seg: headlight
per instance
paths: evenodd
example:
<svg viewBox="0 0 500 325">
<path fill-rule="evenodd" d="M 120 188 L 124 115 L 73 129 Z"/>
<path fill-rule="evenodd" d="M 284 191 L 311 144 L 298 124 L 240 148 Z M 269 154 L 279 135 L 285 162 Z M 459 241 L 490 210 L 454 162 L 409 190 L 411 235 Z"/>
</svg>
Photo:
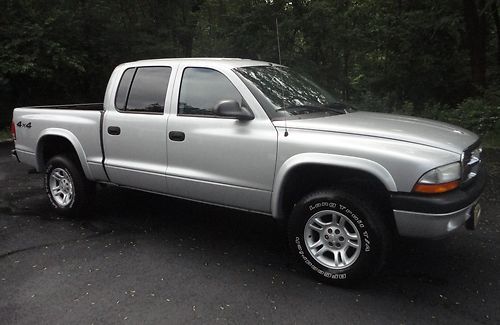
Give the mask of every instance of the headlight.
<svg viewBox="0 0 500 325">
<path fill-rule="evenodd" d="M 450 164 L 433 169 L 429 171 L 422 176 L 414 187 L 413 191 L 423 193 L 441 193 L 450 191 L 456 188 L 460 185 L 461 171 L 461 166 L 459 162 L 454 163 Z"/>
</svg>

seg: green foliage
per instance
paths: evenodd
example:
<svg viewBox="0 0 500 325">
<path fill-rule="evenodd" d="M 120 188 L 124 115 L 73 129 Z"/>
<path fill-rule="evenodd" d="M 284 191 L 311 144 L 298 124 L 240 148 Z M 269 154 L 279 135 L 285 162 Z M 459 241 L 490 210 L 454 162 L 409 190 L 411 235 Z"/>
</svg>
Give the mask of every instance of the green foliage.
<svg viewBox="0 0 500 325">
<path fill-rule="evenodd" d="M 496 26 L 494 1 L 466 0 L 459 1 L 405 0 L 171 0 L 53 0 L 49 1 L 27 0 L 0 0 L 2 11 L 0 21 L 0 125 L 8 124 L 13 106 L 102 100 L 108 77 L 114 67 L 123 62 L 146 58 L 200 56 L 243 57 L 277 62 L 276 18 L 279 26 L 282 61 L 314 79 L 341 99 L 352 102 L 362 109 L 427 116 L 460 124 L 482 133 L 494 127 L 498 114 L 498 95 L 494 91 L 500 89 L 500 66 L 499 31 Z M 471 39 L 485 39 L 486 45 L 482 53 L 486 57 L 485 84 L 478 85 L 473 76 L 476 70 Z M 484 17 L 486 29 L 471 28 L 465 21 L 474 21 Z M 464 5 L 472 1 L 478 10 L 465 12 Z"/>
<path fill-rule="evenodd" d="M 9 128 L 0 128 L 0 142 L 11 139 L 11 135 L 9 130 L 7 129 Z"/>
<path fill-rule="evenodd" d="M 446 104 L 432 103 L 426 104 L 424 109 L 417 114 L 411 108 L 411 102 L 408 107 L 411 109 L 403 110 L 399 110 L 398 113 L 410 115 L 419 115 L 427 118 L 444 121 L 473 131 L 481 135 L 485 135 L 489 132 L 493 132 L 500 123 L 497 123 L 500 118 L 500 105 L 491 103 L 483 97 L 478 98 L 468 98 L 453 108 Z"/>
<path fill-rule="evenodd" d="M 459 104 L 456 109 L 450 111 L 453 113 L 450 119 L 450 122 L 464 126 L 465 128 L 473 130 L 482 135 L 486 134 L 489 130 L 493 130 L 497 122 L 500 118 L 500 105 L 492 105 L 482 98 L 470 98 Z"/>
<path fill-rule="evenodd" d="M 453 107 L 447 104 L 431 103 L 427 103 L 419 115 L 433 119 L 444 121 L 452 124 L 459 125 L 465 128 L 473 131 L 483 136 L 489 133 L 499 133 L 500 125 L 497 120 L 500 120 L 500 89 L 493 87 L 484 91 L 482 97 L 470 97 L 465 99 Z"/>
</svg>

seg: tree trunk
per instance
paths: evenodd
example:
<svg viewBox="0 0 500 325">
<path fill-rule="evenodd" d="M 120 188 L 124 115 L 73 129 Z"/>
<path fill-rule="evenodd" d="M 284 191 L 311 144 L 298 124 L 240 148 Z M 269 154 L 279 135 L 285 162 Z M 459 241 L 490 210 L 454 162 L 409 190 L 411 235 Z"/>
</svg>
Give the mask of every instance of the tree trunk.
<svg viewBox="0 0 500 325">
<path fill-rule="evenodd" d="M 496 54 L 497 63 L 500 67 L 500 21 L 498 9 L 497 5 L 497 1 L 496 0 L 492 2 L 491 9 L 491 14 L 492 14 L 496 29 L 497 45 L 497 56 Z"/>
<path fill-rule="evenodd" d="M 466 35 L 466 45 L 469 50 L 471 74 L 472 83 L 476 86 L 482 88 L 486 87 L 486 60 L 487 26 L 485 13 L 483 9 L 485 5 L 483 0 L 463 0 L 464 19 Z"/>
<path fill-rule="evenodd" d="M 400 16 L 402 12 L 403 3 L 401 2 L 404 0 L 396 0 L 397 11 L 397 15 Z"/>
<path fill-rule="evenodd" d="M 350 98 L 350 94 L 349 69 L 349 63 L 350 55 L 349 50 L 344 50 L 343 56 L 344 62 L 344 82 L 343 80 L 344 86 L 344 96 L 343 100 L 347 102 Z"/>
</svg>

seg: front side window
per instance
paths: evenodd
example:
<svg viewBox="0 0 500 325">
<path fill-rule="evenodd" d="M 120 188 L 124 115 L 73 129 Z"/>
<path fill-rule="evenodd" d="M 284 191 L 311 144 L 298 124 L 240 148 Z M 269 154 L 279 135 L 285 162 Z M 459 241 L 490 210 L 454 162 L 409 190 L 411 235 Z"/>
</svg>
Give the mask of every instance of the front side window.
<svg viewBox="0 0 500 325">
<path fill-rule="evenodd" d="M 241 95 L 235 87 L 225 75 L 215 70 L 207 68 L 185 68 L 183 75 L 179 97 L 178 112 L 179 115 L 214 116 L 214 107 L 220 102 L 224 100 L 235 100 L 243 106 L 243 99 Z"/>
<path fill-rule="evenodd" d="M 164 110 L 165 98 L 171 71 L 171 67 L 140 67 L 136 69 L 129 69 L 124 72 L 117 91 L 115 103 L 117 109 L 127 112 L 145 112 L 162 113 Z"/>
</svg>

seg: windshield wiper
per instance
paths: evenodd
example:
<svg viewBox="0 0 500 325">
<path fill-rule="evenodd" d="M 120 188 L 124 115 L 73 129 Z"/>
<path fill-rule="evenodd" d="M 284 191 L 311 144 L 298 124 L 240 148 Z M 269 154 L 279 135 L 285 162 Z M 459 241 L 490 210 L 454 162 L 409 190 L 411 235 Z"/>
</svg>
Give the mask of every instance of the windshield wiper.
<svg viewBox="0 0 500 325">
<path fill-rule="evenodd" d="M 280 108 L 276 111 L 282 111 L 291 112 L 289 113 L 293 115 L 302 114 L 306 114 L 324 111 L 324 110 L 325 109 L 320 106 L 310 105 L 289 105 L 282 108 Z"/>
<path fill-rule="evenodd" d="M 281 110 L 302 110 L 300 109 L 309 110 L 321 110 L 323 109 L 322 106 L 316 105 L 289 105 L 278 109 L 278 111 Z"/>
<path fill-rule="evenodd" d="M 289 105 L 279 109 L 276 111 L 291 111 L 290 114 L 294 115 L 302 113 L 296 111 L 305 111 L 305 113 L 330 112 L 334 112 L 338 114 L 345 114 L 351 111 L 349 107 L 342 103 L 330 103 L 326 105 Z M 294 114 L 293 112 L 297 112 Z"/>
<path fill-rule="evenodd" d="M 326 105 L 322 106 L 325 108 L 338 112 L 342 114 L 346 114 L 354 111 L 356 110 L 352 107 L 344 103 L 340 102 L 333 102 L 335 103 L 330 103 Z"/>
</svg>

